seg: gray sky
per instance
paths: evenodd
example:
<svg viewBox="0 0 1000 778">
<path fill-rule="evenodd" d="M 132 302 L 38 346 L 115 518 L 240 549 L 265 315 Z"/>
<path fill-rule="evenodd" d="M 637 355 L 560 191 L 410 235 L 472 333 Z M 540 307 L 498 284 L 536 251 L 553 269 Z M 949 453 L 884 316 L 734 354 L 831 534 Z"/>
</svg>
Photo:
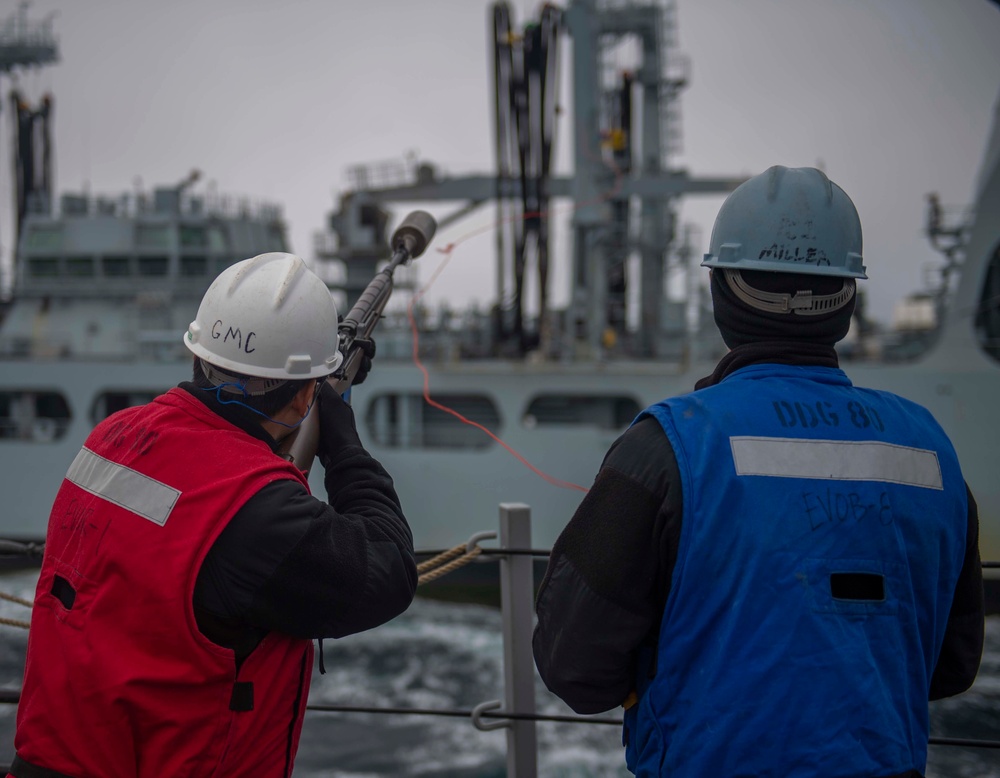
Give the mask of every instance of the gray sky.
<svg viewBox="0 0 1000 778">
<path fill-rule="evenodd" d="M 35 0 L 30 9 L 34 19 L 55 12 L 62 62 L 19 78 L 19 86 L 34 99 L 48 89 L 56 96 L 56 175 L 59 191 L 83 189 L 110 195 L 132 188 L 138 176 L 146 187 L 179 181 L 195 166 L 221 191 L 271 200 L 283 206 L 293 250 L 307 258 L 313 257 L 312 239 L 345 184 L 345 167 L 415 153 L 454 174 L 492 170 L 491 55 L 486 30 L 490 4 L 481 0 L 289 0 Z M 683 152 L 674 162 L 696 175 L 757 173 L 773 164 L 819 165 L 852 196 L 863 218 L 872 313 L 887 321 L 892 303 L 923 285 L 923 268 L 937 259 L 921 234 L 925 193 L 938 190 L 945 205 L 967 205 L 1000 85 L 1000 7 L 982 0 L 677 0 L 679 49 L 691 60 L 691 84 L 682 97 Z M 429 303 L 492 300 L 493 240 L 487 233 L 463 243 L 427 296 Z M 703 252 L 720 199 L 704 198 L 687 202 L 681 216 L 700 228 Z M 552 294 L 557 303 L 566 301 L 566 241 L 560 240 Z M 439 235 L 440 246 L 490 222 L 493 212 L 488 208 L 471 220 Z M 517 0 L 511 3 L 518 27 L 539 6 Z M 568 158 L 572 117 L 564 113 L 559 159 Z M 420 279 L 428 280 L 440 257 L 429 253 L 421 262 Z M 1 143 L 8 149 L 9 112 L 5 104 Z M 0 202 L 7 220 L 10 188 L 5 185 Z M 10 153 L 0 152 L 0 168 L 6 178 Z M 12 13 L 16 3 L 2 0 L 0 14 Z M 9 225 L 3 221 L 0 242 L 8 240 Z"/>
</svg>

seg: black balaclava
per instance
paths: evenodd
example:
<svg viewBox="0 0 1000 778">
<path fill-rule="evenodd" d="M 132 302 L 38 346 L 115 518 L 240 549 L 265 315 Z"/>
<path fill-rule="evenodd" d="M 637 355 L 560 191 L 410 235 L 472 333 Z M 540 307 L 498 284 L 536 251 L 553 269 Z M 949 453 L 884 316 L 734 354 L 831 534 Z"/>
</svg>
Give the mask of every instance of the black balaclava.
<svg viewBox="0 0 1000 778">
<path fill-rule="evenodd" d="M 791 313 L 782 314 L 763 311 L 752 308 L 735 295 L 722 273 L 713 270 L 710 277 L 715 320 L 725 342 L 731 350 L 718 364 L 713 373 L 698 380 L 694 388 L 699 389 L 717 384 L 728 375 L 745 366 L 761 362 L 795 365 L 807 365 L 835 368 L 840 365 L 834 345 L 847 335 L 856 302 L 856 295 L 840 309 L 828 313 L 807 316 Z M 746 283 L 761 291 L 792 294 L 807 289 L 816 294 L 834 294 L 841 290 L 845 278 L 744 270 L 740 273 Z"/>
<path fill-rule="evenodd" d="M 752 308 L 736 296 L 721 271 L 713 271 L 710 276 L 715 321 L 727 346 L 732 349 L 752 343 L 767 342 L 794 342 L 832 347 L 847 335 L 856 302 L 856 295 L 840 309 L 827 313 L 805 316 L 792 313 L 773 313 Z M 828 295 L 840 291 L 846 279 L 837 277 L 745 270 L 741 271 L 745 283 L 761 291 L 793 294 L 801 290 L 810 290 L 815 294 Z"/>
</svg>

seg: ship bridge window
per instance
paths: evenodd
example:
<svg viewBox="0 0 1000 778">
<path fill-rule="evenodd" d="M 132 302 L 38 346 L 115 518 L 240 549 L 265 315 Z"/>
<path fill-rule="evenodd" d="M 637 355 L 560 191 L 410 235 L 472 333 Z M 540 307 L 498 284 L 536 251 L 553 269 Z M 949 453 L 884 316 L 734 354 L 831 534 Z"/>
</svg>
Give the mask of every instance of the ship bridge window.
<svg viewBox="0 0 1000 778">
<path fill-rule="evenodd" d="M 146 257 L 139 257 L 138 264 L 139 275 L 144 276 L 166 276 L 168 273 L 169 259 L 165 256 L 150 256 Z"/>
<path fill-rule="evenodd" d="M 227 248 L 227 243 L 224 231 L 218 226 L 210 226 L 208 229 L 208 237 L 207 246 L 209 251 L 213 253 L 219 253 L 224 252 Z"/>
<path fill-rule="evenodd" d="M 141 224 L 137 226 L 136 241 L 137 245 L 144 248 L 163 249 L 168 249 L 170 246 L 170 229 L 168 225 L 150 224 Z"/>
<path fill-rule="evenodd" d="M 994 359 L 1000 361 L 1000 244 L 995 250 L 987 268 L 979 306 L 975 318 L 975 327 L 981 348 Z"/>
<path fill-rule="evenodd" d="M 29 276 L 34 278 L 51 277 L 59 276 L 59 265 L 58 258 L 52 257 L 33 257 L 28 260 L 27 267 Z"/>
<path fill-rule="evenodd" d="M 61 227 L 55 226 L 42 226 L 36 225 L 29 227 L 25 240 L 25 247 L 32 251 L 57 252 L 61 249 L 62 243 L 62 232 Z"/>
<path fill-rule="evenodd" d="M 89 277 L 95 275 L 95 263 L 92 257 L 74 257 L 66 260 L 66 271 L 68 276 L 77 277 Z"/>
<path fill-rule="evenodd" d="M 634 398 L 623 395 L 561 395 L 539 395 L 533 398 L 523 418 L 524 426 L 531 428 L 544 425 L 572 425 L 587 426 L 610 430 L 619 430 L 627 427 L 643 408 Z"/>
<path fill-rule="evenodd" d="M 27 441 L 44 443 L 58 440 L 66 435 L 71 419 L 71 413 L 65 396 L 58 392 L 26 390 L 0 390 L 0 441 L 6 440 Z"/>
<path fill-rule="evenodd" d="M 149 403 L 163 392 L 152 390 L 117 390 L 100 393 L 95 400 L 91 410 L 91 421 L 95 425 L 115 412 L 131 407 Z"/>
<path fill-rule="evenodd" d="M 181 258 L 181 275 L 187 277 L 205 276 L 207 272 L 208 264 L 207 258 L 203 256 L 186 256 Z"/>
<path fill-rule="evenodd" d="M 102 258 L 102 268 L 104 277 L 126 277 L 132 274 L 128 257 L 124 256 L 106 256 Z"/>
<path fill-rule="evenodd" d="M 208 237 L 204 226 L 182 225 L 180 228 L 180 242 L 182 247 L 187 248 L 205 248 L 208 244 Z"/>
<path fill-rule="evenodd" d="M 479 449 L 489 447 L 493 440 L 481 430 L 463 422 L 457 418 L 426 403 L 421 394 L 415 393 L 387 393 L 374 396 L 366 409 L 365 422 L 369 436 L 376 444 L 397 448 L 456 449 Z M 488 396 L 468 394 L 435 394 L 434 398 L 438 403 L 452 409 L 464 417 L 485 427 L 497 434 L 500 427 L 499 411 L 493 401 Z"/>
</svg>

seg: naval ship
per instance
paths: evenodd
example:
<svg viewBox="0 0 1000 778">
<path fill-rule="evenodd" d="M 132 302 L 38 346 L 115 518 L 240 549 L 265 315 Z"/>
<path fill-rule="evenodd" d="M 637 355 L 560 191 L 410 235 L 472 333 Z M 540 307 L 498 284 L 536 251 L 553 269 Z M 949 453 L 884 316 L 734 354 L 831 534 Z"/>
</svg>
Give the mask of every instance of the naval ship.
<svg viewBox="0 0 1000 778">
<path fill-rule="evenodd" d="M 440 225 L 452 224 L 486 205 L 496 209 L 497 302 L 489 311 L 427 312 L 403 272 L 397 293 L 412 304 L 385 317 L 375 332 L 378 354 L 368 379 L 350 392 L 363 440 L 393 476 L 419 548 L 450 547 L 495 524 L 499 502 L 522 502 L 532 507 L 535 547 L 550 546 L 575 509 L 610 445 L 642 408 L 666 396 L 690 391 L 725 351 L 712 323 L 691 234 L 677 217 L 682 198 L 729 192 L 743 180 L 740 176 L 704 178 L 672 165 L 678 134 L 677 97 L 688 81 L 689 62 L 677 52 L 674 6 L 666 0 L 570 0 L 563 8 L 545 4 L 538 18 L 516 29 L 508 3 L 494 3 L 488 25 L 493 63 L 495 169 L 480 175 L 445 177 L 432 162 L 358 166 L 330 218 L 313 262 L 345 307 L 354 300 L 388 256 L 387 237 L 393 206 L 409 203 L 454 204 Z M 236 260 L 286 247 L 279 208 L 202 192 L 194 174 L 172 185 L 110 197 L 65 193 L 56 201 L 46 180 L 45 105 L 22 110 L 17 157 L 21 160 L 16 275 L 0 328 L 0 451 L 3 455 L 0 536 L 25 542 L 43 538 L 51 499 L 90 429 L 111 412 L 148 400 L 189 376 L 190 358 L 180 339 L 212 277 Z M 990 136 L 970 209 L 955 219 L 933 207 L 925 231 L 942 253 L 940 283 L 911 301 L 924 315 L 904 333 L 879 333 L 861 316 L 842 351 L 843 366 L 857 384 L 898 392 L 928 407 L 952 438 L 981 511 L 983 559 L 1000 559 L 1000 449 L 992 433 L 1000 423 L 1000 227 L 1000 122 Z M 552 164 L 558 105 L 558 65 L 568 39 L 572 44 L 573 172 L 554 175 Z M 570 303 L 560 310 L 547 303 L 553 209 L 561 205 L 571 213 L 572 251 L 554 260 L 570 263 Z M 665 293 L 668 274 L 688 278 L 686 296 Z M 801 407 L 789 423 L 813 424 L 808 407 Z M 529 287 L 538 295 L 537 311 L 527 304 Z"/>
</svg>

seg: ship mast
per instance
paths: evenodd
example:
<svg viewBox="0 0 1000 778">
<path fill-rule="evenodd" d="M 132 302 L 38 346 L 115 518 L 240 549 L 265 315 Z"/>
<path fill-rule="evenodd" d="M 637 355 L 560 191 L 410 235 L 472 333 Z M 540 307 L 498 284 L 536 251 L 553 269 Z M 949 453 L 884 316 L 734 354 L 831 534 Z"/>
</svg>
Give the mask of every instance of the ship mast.
<svg viewBox="0 0 1000 778">
<path fill-rule="evenodd" d="M 638 326 L 631 352 L 643 358 L 666 354 L 663 294 L 666 255 L 675 238 L 676 204 L 680 196 L 690 193 L 728 193 L 740 182 L 734 179 L 689 179 L 684 171 L 671 169 L 671 155 L 678 149 L 680 137 L 678 97 L 688 81 L 689 61 L 676 52 L 675 9 L 672 2 L 638 2 L 634 0 L 573 0 L 563 16 L 573 42 L 573 96 L 576 121 L 572 195 L 578 206 L 573 215 L 574 240 L 571 317 L 578 331 L 586 331 L 586 342 L 593 354 L 626 336 L 627 261 L 633 251 L 639 256 L 639 299 Z M 621 51 L 631 47 L 632 69 L 624 70 L 616 61 Z M 632 228 L 632 212 L 638 208 L 638 230 Z"/>
<path fill-rule="evenodd" d="M 485 356 L 521 356 L 530 350 L 544 358 L 560 360 L 573 356 L 651 358 L 669 356 L 670 341 L 678 341 L 665 315 L 664 285 L 667 261 L 675 238 L 678 200 L 684 195 L 728 193 L 743 181 L 742 177 L 695 178 L 670 163 L 679 141 L 678 96 L 688 80 L 687 60 L 676 53 L 673 0 L 571 0 L 563 11 L 545 3 L 538 21 L 526 23 L 521 34 L 513 31 L 508 3 L 496 2 L 491 10 L 494 57 L 497 168 L 495 173 L 442 178 L 432 164 L 423 163 L 387 176 L 385 166 L 359 166 L 351 170 L 353 189 L 342 196 L 339 209 L 329 220 L 338 240 L 320 259 L 335 259 L 347 265 L 345 292 L 349 300 L 361 290 L 351 286 L 351 278 L 370 277 L 384 252 L 385 207 L 388 203 L 465 201 L 455 213 L 439 219 L 440 228 L 489 202 L 497 202 L 497 302 L 492 329 L 494 340 Z M 571 299 L 566 312 L 547 311 L 549 201 L 560 198 L 572 200 L 572 236 Z M 569 131 L 574 147 L 574 172 L 568 176 L 551 175 L 553 128 L 558 112 L 555 60 L 559 31 L 566 31 L 573 40 L 572 72 L 573 110 Z M 527 266 L 533 258 L 538 275 L 541 306 L 535 333 L 527 334 L 522 309 Z M 626 304 L 630 282 L 638 284 L 637 328 L 627 327 Z M 639 277 L 634 281 L 625 273 L 631 257 L 638 257 Z M 624 70 L 617 64 L 623 47 L 635 62 Z M 559 333 L 549 333 L 549 321 L 558 321 Z"/>
<path fill-rule="evenodd" d="M 14 218 L 14 239 L 10 245 L 17 247 L 21 225 L 30 198 L 41 198 L 48 202 L 51 197 L 51 147 L 48 122 L 51 108 L 51 99 L 46 97 L 37 111 L 32 111 L 16 91 L 12 91 L 10 105 L 16 117 L 14 182 L 16 211 Z M 52 31 L 53 14 L 38 22 L 29 21 L 27 13 L 29 2 L 23 2 L 0 26 L 0 75 L 14 77 L 18 68 L 40 67 L 58 62 L 58 43 Z M 4 296 L 8 291 L 9 279 L 0 276 L 0 291 Z M 37 128 L 41 148 L 36 150 L 33 142 Z"/>
</svg>

